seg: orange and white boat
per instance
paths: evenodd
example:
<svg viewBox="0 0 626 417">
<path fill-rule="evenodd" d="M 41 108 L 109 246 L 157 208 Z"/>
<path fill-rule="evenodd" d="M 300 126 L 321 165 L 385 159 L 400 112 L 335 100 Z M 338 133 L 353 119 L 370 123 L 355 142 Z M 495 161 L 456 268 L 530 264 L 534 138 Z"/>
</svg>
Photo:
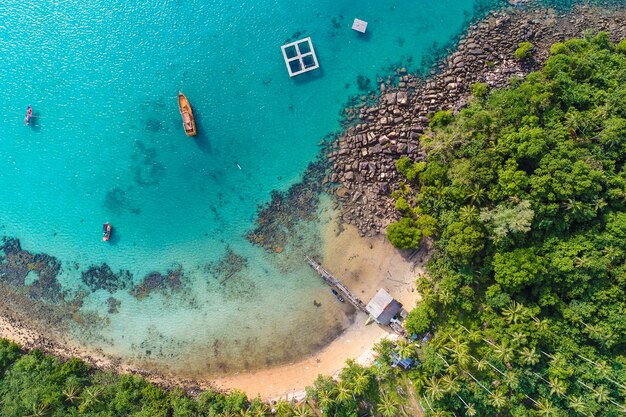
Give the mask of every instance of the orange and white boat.
<svg viewBox="0 0 626 417">
<path fill-rule="evenodd" d="M 197 133 L 195 121 L 190 103 L 186 97 L 182 92 L 178 92 L 178 96 L 179 110 L 182 118 L 183 124 L 184 129 L 187 136 L 196 136 Z"/>
</svg>

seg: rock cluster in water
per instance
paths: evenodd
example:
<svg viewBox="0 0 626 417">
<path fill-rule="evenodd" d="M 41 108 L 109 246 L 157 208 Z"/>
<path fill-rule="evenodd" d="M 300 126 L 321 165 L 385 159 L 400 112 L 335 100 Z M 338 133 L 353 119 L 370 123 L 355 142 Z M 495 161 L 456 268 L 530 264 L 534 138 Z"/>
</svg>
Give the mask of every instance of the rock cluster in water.
<svg viewBox="0 0 626 417">
<path fill-rule="evenodd" d="M 439 110 L 459 110 L 468 102 L 472 84 L 482 82 L 493 88 L 506 86 L 512 76 L 523 76 L 539 67 L 548 57 L 550 47 L 553 43 L 584 35 L 586 29 L 609 31 L 614 40 L 623 39 L 626 34 L 626 16 L 621 8 L 605 14 L 605 10 L 586 6 L 577 7 L 570 13 L 558 14 L 555 10 L 542 8 L 533 9 L 528 6 L 505 11 L 493 12 L 485 19 L 470 27 L 465 37 L 458 42 L 458 49 L 431 71 L 431 78 L 424 80 L 399 68 L 396 74 L 399 80 L 397 87 L 379 80 L 381 93 L 375 104 L 357 106 L 345 109 L 347 121 L 353 123 L 339 138 L 336 148 L 327 153 L 332 165 L 332 172 L 328 181 L 339 184 L 335 193 L 343 208 L 343 221 L 355 225 L 363 236 L 381 233 L 389 222 L 398 218 L 391 193 L 399 187 L 399 180 L 396 175 L 395 161 L 404 155 L 416 161 L 425 159 L 419 144 L 419 138 L 428 128 L 428 117 Z M 513 54 L 520 42 L 529 41 L 535 46 L 533 56 L 530 60 L 517 61 Z"/>
<path fill-rule="evenodd" d="M 280 253 L 287 244 L 290 236 L 294 235 L 295 228 L 300 221 L 315 220 L 320 193 L 324 186 L 324 180 L 328 167 L 328 161 L 321 158 L 308 165 L 302 180 L 289 188 L 286 192 L 274 191 L 271 197 L 271 201 L 264 206 L 259 207 L 259 212 L 257 217 L 255 229 L 246 236 L 251 243 L 264 247 L 267 250 Z"/>
<path fill-rule="evenodd" d="M 133 287 L 130 292 L 134 297 L 140 300 L 146 297 L 155 291 L 172 292 L 178 291 L 182 288 L 184 275 L 182 266 L 177 267 L 172 269 L 168 269 L 165 274 L 158 272 L 152 272 L 145 276 L 141 282 Z"/>
<path fill-rule="evenodd" d="M 111 293 L 128 288 L 132 285 L 133 277 L 129 271 L 123 270 L 115 274 L 107 264 L 103 263 L 104 264 L 90 266 L 86 271 L 82 272 L 82 280 L 92 292 L 103 289 Z"/>
<path fill-rule="evenodd" d="M 247 267 L 248 261 L 246 258 L 234 252 L 230 246 L 227 246 L 224 256 L 217 261 L 210 263 L 206 266 L 206 270 L 223 285 L 229 280 L 241 272 Z"/>
<path fill-rule="evenodd" d="M 61 269 L 61 264 L 55 257 L 45 254 L 34 254 L 21 248 L 20 240 L 13 238 L 3 238 L 0 246 L 0 250 L 4 255 L 0 254 L 0 280 L 13 286 L 21 287 L 27 284 L 26 280 L 30 273 L 36 274 L 37 278 L 32 284 L 28 285 L 28 293 L 31 298 L 36 299 L 41 299 L 49 301 L 57 301 L 62 298 L 61 287 L 57 279 L 57 276 Z"/>
</svg>

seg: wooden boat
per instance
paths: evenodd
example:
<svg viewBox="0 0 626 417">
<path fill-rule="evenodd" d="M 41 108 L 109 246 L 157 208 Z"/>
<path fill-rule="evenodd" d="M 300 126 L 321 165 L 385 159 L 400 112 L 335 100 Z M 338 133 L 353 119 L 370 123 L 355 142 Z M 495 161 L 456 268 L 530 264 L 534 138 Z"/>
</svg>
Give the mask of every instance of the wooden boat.
<svg viewBox="0 0 626 417">
<path fill-rule="evenodd" d="M 197 133 L 196 126 L 191 106 L 185 95 L 181 92 L 179 92 L 178 95 L 179 110 L 182 118 L 183 124 L 184 129 L 187 136 L 196 136 Z"/>
<path fill-rule="evenodd" d="M 331 289 L 331 291 L 337 298 L 340 302 L 344 303 L 345 301 L 343 297 L 334 289 Z"/>
<path fill-rule="evenodd" d="M 31 122 L 33 115 L 32 107 L 29 105 L 28 104 L 27 111 L 24 121 L 25 123 L 25 125 L 29 126 Z"/>
<path fill-rule="evenodd" d="M 102 241 L 109 241 L 111 233 L 111 226 L 109 222 L 107 222 L 103 224 L 103 234 Z"/>
</svg>

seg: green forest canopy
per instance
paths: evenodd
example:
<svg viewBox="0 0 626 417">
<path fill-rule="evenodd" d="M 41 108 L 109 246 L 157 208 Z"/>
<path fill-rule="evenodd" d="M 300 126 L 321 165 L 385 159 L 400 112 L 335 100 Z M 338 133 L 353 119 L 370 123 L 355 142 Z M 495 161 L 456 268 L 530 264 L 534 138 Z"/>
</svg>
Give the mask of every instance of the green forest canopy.
<svg viewBox="0 0 626 417">
<path fill-rule="evenodd" d="M 424 299 L 410 314 L 406 324 L 410 332 L 420 333 L 436 328 L 434 339 L 420 353 L 421 364 L 411 375 L 430 415 L 529 416 L 623 416 L 626 409 L 626 263 L 626 43 L 615 46 L 607 33 L 555 44 L 543 69 L 522 80 L 513 80 L 510 86 L 473 99 L 470 105 L 452 118 L 449 112 L 437 116 L 421 143 L 428 155 L 426 163 L 397 195 L 404 218 L 388 230 L 389 239 L 400 248 L 414 247 L 425 231 L 419 219 L 428 215 L 428 233 L 433 234 L 436 249 L 429 266 L 430 277 L 418 283 Z M 411 162 L 403 161 L 398 166 L 413 175 Z"/>
</svg>

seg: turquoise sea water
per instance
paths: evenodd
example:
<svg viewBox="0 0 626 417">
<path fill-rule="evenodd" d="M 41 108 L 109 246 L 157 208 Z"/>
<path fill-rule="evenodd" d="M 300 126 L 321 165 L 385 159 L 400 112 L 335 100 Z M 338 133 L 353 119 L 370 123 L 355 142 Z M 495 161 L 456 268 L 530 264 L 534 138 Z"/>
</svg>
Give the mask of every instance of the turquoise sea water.
<svg viewBox="0 0 626 417">
<path fill-rule="evenodd" d="M 105 263 L 114 271 L 129 270 L 135 286 L 151 271 L 183 270 L 182 291 L 159 290 L 139 297 L 127 289 L 85 291 L 80 312 L 98 318 L 88 330 L 78 326 L 70 337 L 80 343 L 119 355 L 148 367 L 157 365 L 182 374 L 191 361 L 197 374 L 282 362 L 313 351 L 347 322 L 345 314 L 297 253 L 268 254 L 244 238 L 253 227 L 259 205 L 269 201 L 272 190 L 285 190 L 300 179 L 307 165 L 317 155 L 320 139 L 339 128 L 339 113 L 349 96 L 360 93 L 356 77 L 369 78 L 374 89 L 377 77 L 400 65 L 418 71 L 423 61 L 431 64 L 430 54 L 456 37 L 483 2 L 472 0 L 373 1 L 327 0 L 293 2 L 285 0 L 231 1 L 62 1 L 20 2 L 4 0 L 0 9 L 0 235 L 19 238 L 25 251 L 54 255 L 62 264 L 58 279 L 69 300 L 87 288 L 80 277 L 90 266 Z M 279 48 L 286 40 L 311 36 L 322 69 L 290 80 Z M 182 89 L 194 108 L 200 134 L 193 140 L 183 134 L 175 96 Z M 368 35 L 360 35 L 350 29 L 354 16 L 369 21 Z M 115 232 L 109 245 L 100 241 L 102 222 L 111 221 Z M 311 224 L 306 248 L 320 248 L 318 224 Z M 27 104 L 32 104 L 36 117 L 31 128 L 22 123 Z M 109 313 L 111 296 L 121 304 Z M 228 249 L 237 256 L 225 260 Z M 38 278 L 29 275 L 28 285 Z"/>
</svg>

